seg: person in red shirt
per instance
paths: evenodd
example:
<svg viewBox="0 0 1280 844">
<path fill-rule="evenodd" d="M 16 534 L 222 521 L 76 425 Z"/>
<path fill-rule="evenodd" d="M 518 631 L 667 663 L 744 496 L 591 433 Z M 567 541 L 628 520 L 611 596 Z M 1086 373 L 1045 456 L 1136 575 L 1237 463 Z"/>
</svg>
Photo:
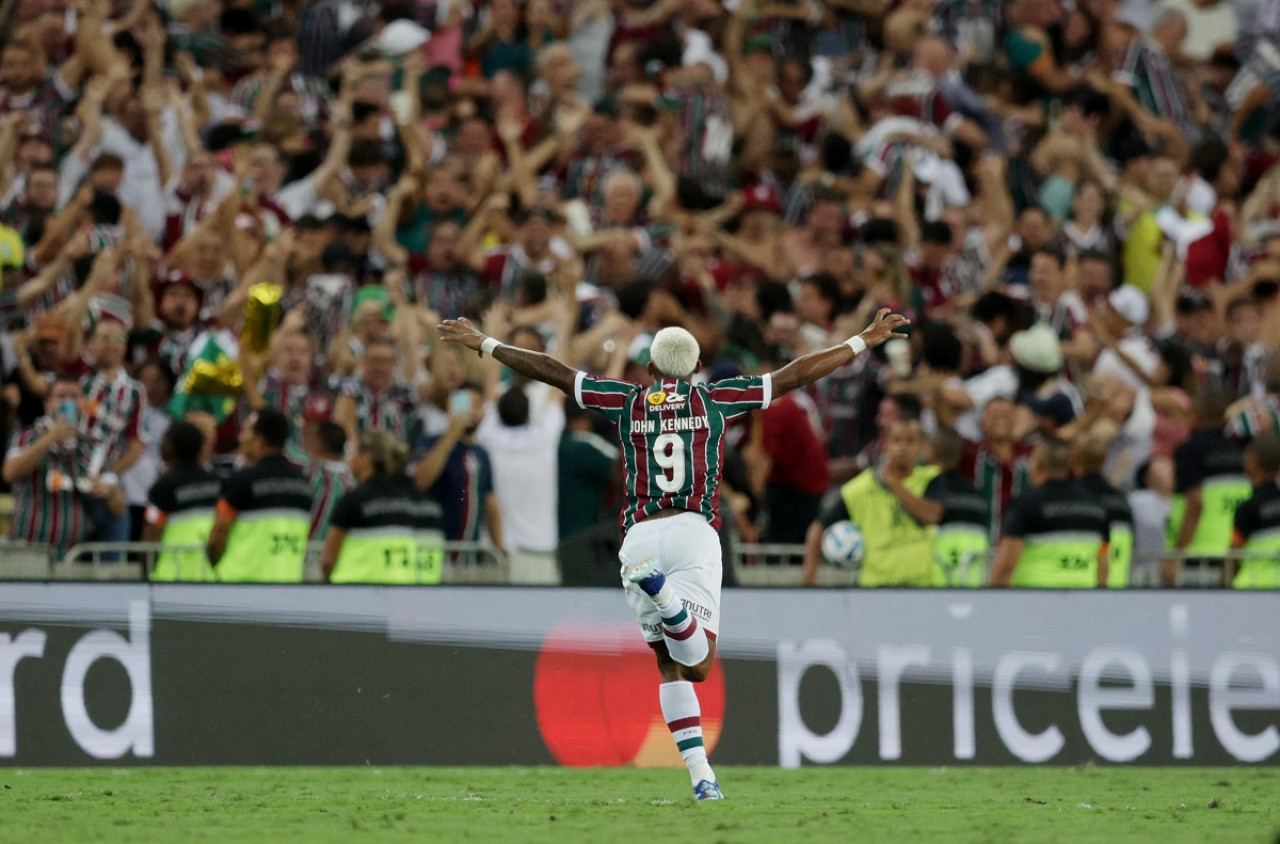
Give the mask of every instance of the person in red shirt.
<svg viewBox="0 0 1280 844">
<path fill-rule="evenodd" d="M 1185 260 L 1186 284 L 1200 289 L 1225 279 L 1233 245 L 1238 235 L 1238 209 L 1235 201 L 1239 194 L 1244 161 L 1241 153 L 1229 147 L 1218 138 L 1209 138 L 1194 146 L 1183 179 L 1190 182 L 1188 206 L 1193 193 L 1197 199 L 1195 208 L 1208 216 L 1213 228 L 1202 237 L 1188 245 Z"/>
<path fill-rule="evenodd" d="M 920 229 L 920 242 L 916 248 L 908 252 L 904 259 L 912 284 L 923 296 L 924 311 L 941 317 L 950 312 L 953 297 L 958 292 L 954 277 L 955 263 L 954 241 L 951 228 L 946 222 L 938 220 L 925 223 Z"/>
<path fill-rule="evenodd" d="M 807 528 L 817 517 L 820 503 L 829 486 L 826 448 L 814 425 L 818 411 L 806 394 L 797 392 L 787 394 L 771 403 L 760 415 L 760 422 L 763 426 L 763 447 L 770 460 L 770 469 L 766 484 L 766 498 L 769 520 L 763 541 L 773 543 L 800 544 L 804 542 Z"/>
</svg>

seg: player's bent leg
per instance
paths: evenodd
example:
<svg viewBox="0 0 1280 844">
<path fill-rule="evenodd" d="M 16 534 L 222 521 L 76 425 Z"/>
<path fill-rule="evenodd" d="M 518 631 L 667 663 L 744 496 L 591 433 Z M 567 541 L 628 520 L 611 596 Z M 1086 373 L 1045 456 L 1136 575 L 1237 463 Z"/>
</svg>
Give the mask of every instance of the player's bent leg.
<svg viewBox="0 0 1280 844">
<path fill-rule="evenodd" d="M 704 630 L 699 626 L 695 617 L 683 604 L 679 598 L 674 598 L 670 604 L 657 604 L 664 640 L 673 660 L 679 664 L 682 669 L 695 671 L 705 664 L 709 666 L 711 648 Z"/>
<path fill-rule="evenodd" d="M 659 671 L 664 682 L 687 681 L 695 684 L 703 682 L 708 678 L 715 659 L 715 638 L 708 636 L 708 657 L 695 666 L 686 666 L 676 662 L 672 657 L 665 641 L 646 641 L 650 648 L 654 651 Z"/>
<path fill-rule="evenodd" d="M 706 658 L 696 665 L 687 665 L 677 664 L 678 679 L 694 683 L 703 683 L 708 677 L 714 663 L 716 648 L 716 639 L 704 631 L 708 649 Z"/>
<path fill-rule="evenodd" d="M 660 701 L 666 722 L 690 773 L 696 800 L 724 799 L 709 763 L 702 737 L 700 706 L 694 685 L 708 678 L 714 659 L 714 631 L 719 625 L 719 536 L 698 516 L 678 516 L 663 524 L 661 532 L 645 529 L 643 524 L 629 532 L 620 554 L 626 596 L 655 655 L 663 681 L 659 689 Z"/>
<path fill-rule="evenodd" d="M 706 661 L 709 653 L 708 640 L 695 617 L 684 605 L 669 579 L 661 572 L 659 560 L 651 556 L 632 564 L 624 562 L 622 572 L 627 582 L 633 584 L 650 597 L 660 619 L 661 631 L 672 659 L 684 667 L 695 667 Z"/>
<path fill-rule="evenodd" d="M 664 718 L 690 774 L 696 800 L 713 800 L 724 799 L 714 772 L 709 764 L 702 732 L 700 704 L 693 684 L 705 679 L 713 657 L 708 655 L 705 670 L 701 664 L 691 669 L 676 662 L 672 659 L 664 642 L 652 642 L 651 646 L 655 652 L 664 682 L 659 687 L 660 702 Z M 687 673 L 697 676 L 696 680 L 684 678 Z"/>
</svg>

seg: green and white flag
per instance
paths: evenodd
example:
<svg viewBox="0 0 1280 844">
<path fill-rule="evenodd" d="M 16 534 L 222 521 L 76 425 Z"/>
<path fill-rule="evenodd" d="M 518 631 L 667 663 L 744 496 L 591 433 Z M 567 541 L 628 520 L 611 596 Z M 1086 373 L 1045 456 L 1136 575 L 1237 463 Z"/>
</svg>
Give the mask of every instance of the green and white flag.
<svg viewBox="0 0 1280 844">
<path fill-rule="evenodd" d="M 239 346 L 236 337 L 228 330 L 204 331 L 193 341 L 186 368 L 179 378 L 169 408 L 172 417 L 179 418 L 190 412 L 197 411 L 209 413 L 220 424 L 236 411 L 237 400 L 243 389 L 242 376 L 237 362 Z"/>
</svg>

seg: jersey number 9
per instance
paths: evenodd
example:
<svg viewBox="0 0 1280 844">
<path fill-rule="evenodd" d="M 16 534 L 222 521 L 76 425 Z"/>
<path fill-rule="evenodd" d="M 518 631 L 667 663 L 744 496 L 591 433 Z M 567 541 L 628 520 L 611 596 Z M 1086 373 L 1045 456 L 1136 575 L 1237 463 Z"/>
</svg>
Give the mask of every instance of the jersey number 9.
<svg viewBox="0 0 1280 844">
<path fill-rule="evenodd" d="M 686 475 L 686 465 L 683 440 L 677 435 L 669 433 L 658 436 L 651 447 L 654 459 L 663 472 L 656 476 L 655 481 L 659 489 L 665 493 L 676 493 L 684 486 Z"/>
</svg>

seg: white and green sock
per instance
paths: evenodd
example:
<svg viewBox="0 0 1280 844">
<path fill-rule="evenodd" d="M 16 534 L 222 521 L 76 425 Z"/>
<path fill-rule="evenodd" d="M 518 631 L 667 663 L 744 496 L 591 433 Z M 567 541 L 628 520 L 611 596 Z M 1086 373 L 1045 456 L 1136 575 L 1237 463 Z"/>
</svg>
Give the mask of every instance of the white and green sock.
<svg viewBox="0 0 1280 844">
<path fill-rule="evenodd" d="M 660 702 L 664 718 L 680 753 L 690 773 L 692 784 L 696 786 L 702 780 L 715 781 L 715 775 L 709 764 L 704 742 L 700 714 L 700 706 L 693 684 L 688 681 L 675 681 L 661 684 L 659 690 Z"/>
<path fill-rule="evenodd" d="M 669 583 L 653 598 L 659 614 L 665 643 L 673 660 L 685 666 L 696 666 L 705 660 L 709 652 L 709 647 L 705 633 L 697 623 L 696 619 L 676 596 Z"/>
</svg>

